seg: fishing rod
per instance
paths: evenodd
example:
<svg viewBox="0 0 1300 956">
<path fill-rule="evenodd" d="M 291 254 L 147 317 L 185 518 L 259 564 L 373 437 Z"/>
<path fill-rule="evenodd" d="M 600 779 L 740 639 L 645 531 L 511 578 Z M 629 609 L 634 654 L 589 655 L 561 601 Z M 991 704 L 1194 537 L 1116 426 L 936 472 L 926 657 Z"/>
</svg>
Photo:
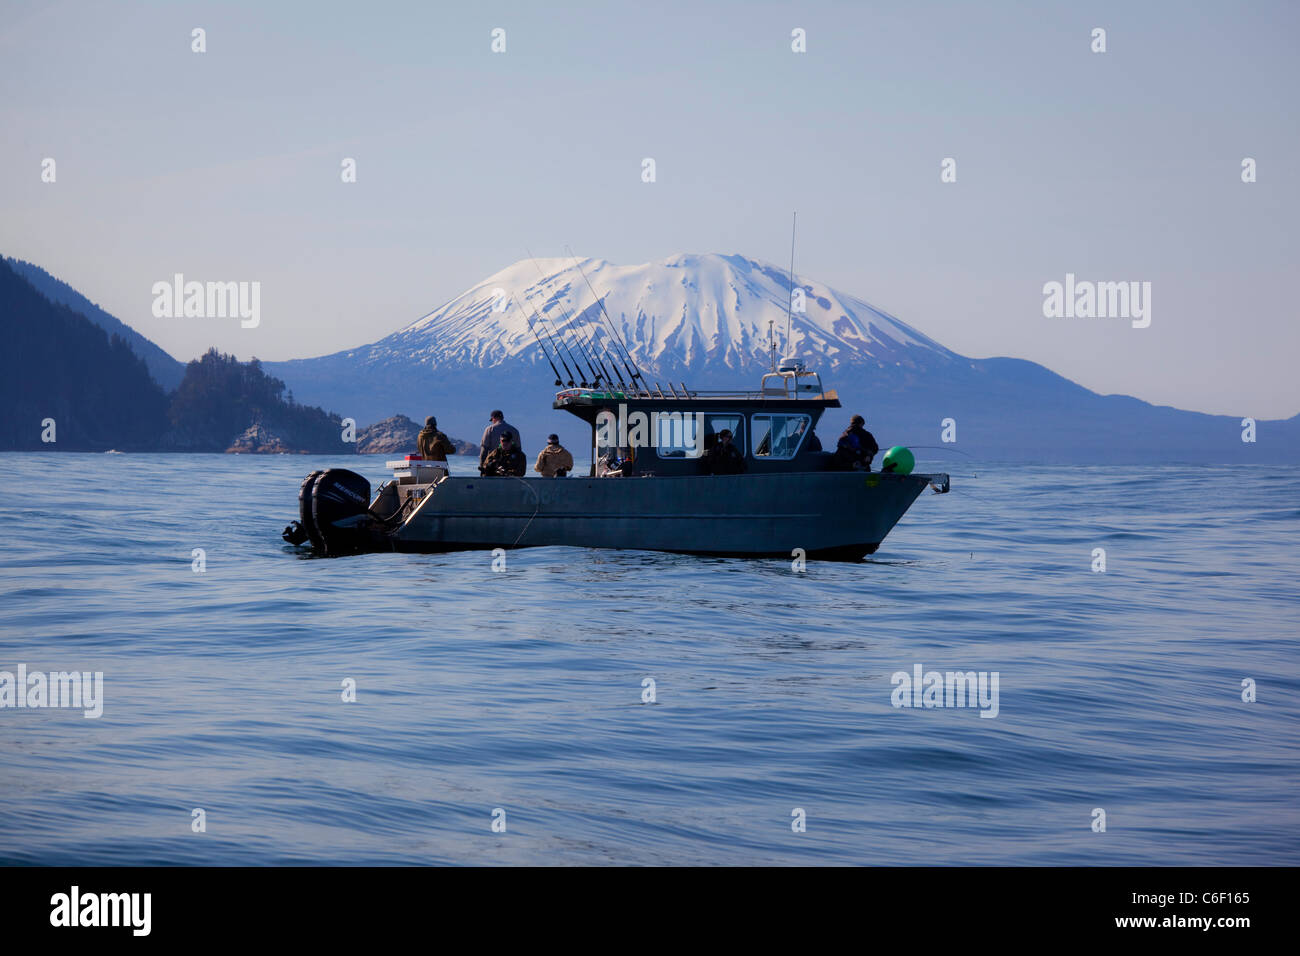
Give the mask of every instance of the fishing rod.
<svg viewBox="0 0 1300 956">
<path fill-rule="evenodd" d="M 588 318 L 589 329 L 588 334 L 592 350 L 605 372 L 607 380 L 611 385 L 617 383 L 621 388 L 628 389 L 628 384 L 623 379 L 617 364 L 613 358 L 609 356 L 607 347 L 599 338 L 596 327 L 592 326 Z M 587 311 L 584 309 L 582 313 L 575 312 L 575 320 Z M 609 373 L 609 368 L 613 368 L 613 375 Z M 609 362 L 606 368 L 605 362 Z"/>
<path fill-rule="evenodd" d="M 592 387 L 599 387 L 602 374 L 607 382 L 612 384 L 614 379 L 602 365 L 592 359 L 595 352 L 595 347 L 593 342 L 589 351 L 581 329 L 564 307 L 562 303 L 557 296 L 556 301 L 565 317 L 568 324 L 572 326 L 575 337 L 590 369 L 601 374 L 593 374 Z M 542 271 L 535 258 L 526 247 L 526 251 L 535 268 L 544 282 L 549 278 Z"/>
<path fill-rule="evenodd" d="M 526 322 L 533 333 L 536 341 L 539 347 L 543 352 L 555 376 L 555 386 L 558 388 L 563 386 L 563 380 L 550 355 L 542 344 L 541 340 L 535 329 L 525 316 Z"/>
<path fill-rule="evenodd" d="M 617 326 L 609 315 L 603 304 L 603 299 L 597 295 L 580 264 L 570 248 L 566 245 L 566 248 L 596 301 L 610 329 L 613 333 L 614 339 L 622 348 L 623 354 L 621 358 L 633 385 L 640 379 L 642 387 L 645 387 L 645 381 L 635 360 L 628 349 Z M 632 367 L 627 366 L 630 359 Z"/>
<path fill-rule="evenodd" d="M 584 368 L 578 357 L 559 329 L 557 324 L 547 319 L 544 314 L 534 309 L 534 316 L 547 334 L 557 346 L 557 352 L 561 347 L 564 354 L 567 354 L 574 367 L 579 370 L 581 387 L 588 387 L 587 379 L 596 377 L 588 369 Z"/>
<path fill-rule="evenodd" d="M 573 349 L 569 345 L 568 340 L 559 334 L 554 334 L 547 332 L 569 357 L 569 362 L 573 362 L 573 368 L 576 368 L 580 376 L 577 383 L 586 389 L 586 380 L 592 376 L 588 369 L 582 368 L 582 363 L 578 362 L 577 355 L 573 354 Z M 543 329 L 555 329 L 555 333 L 560 331 L 541 313 L 534 310 L 533 312 Z"/>
<path fill-rule="evenodd" d="M 624 381 L 622 374 L 619 370 L 618 363 L 615 357 L 609 356 L 609 349 L 605 343 L 601 341 L 600 346 L 602 350 L 602 359 L 608 360 L 610 368 L 614 370 L 615 378 L 620 388 L 627 390 L 633 387 Z M 593 333 L 593 339 L 599 340 Z"/>
<path fill-rule="evenodd" d="M 593 328 L 589 336 L 592 353 L 596 356 L 605 375 L 606 379 L 611 385 L 616 383 L 625 390 L 629 388 L 628 383 L 624 382 L 616 362 L 608 356 L 608 350 L 599 341 Z M 575 333 L 581 342 L 581 335 L 575 319 L 569 319 L 575 324 Z M 609 372 L 610 367 L 614 370 L 613 376 Z M 609 368 L 604 365 L 607 359 L 609 363 Z M 566 310 L 566 319 L 568 315 Z"/>
<path fill-rule="evenodd" d="M 580 350 L 584 356 L 586 362 L 592 372 L 592 387 L 599 387 L 602 379 L 610 380 L 606 372 L 593 360 L 594 346 L 589 347 L 580 330 L 566 312 L 566 322 L 572 330 Z M 555 328 L 559 329 L 558 323 Z"/>
<path fill-rule="evenodd" d="M 907 444 L 906 447 L 910 449 L 934 449 L 947 451 L 964 455 L 968 457 L 974 457 L 970 453 L 951 447 L 951 445 L 942 445 L 938 446 L 928 445 L 917 445 Z"/>
<path fill-rule="evenodd" d="M 595 329 L 591 328 L 588 333 L 588 340 L 592 352 L 604 373 L 607 381 L 611 386 L 616 383 L 623 388 L 628 387 L 618 370 L 617 364 L 609 357 L 607 348 L 599 339 Z M 583 313 L 575 312 L 573 321 L 576 329 L 577 319 L 581 317 Z M 613 374 L 610 374 L 609 368 L 613 368 Z"/>
<path fill-rule="evenodd" d="M 580 263 L 570 247 L 566 245 L 566 250 L 570 255 L 597 303 L 604 317 L 608 331 L 612 332 L 612 338 L 622 349 L 621 355 L 616 347 L 615 352 L 627 372 L 632 383 L 635 387 L 637 379 L 641 379 L 641 385 L 646 385 L 635 360 L 631 355 L 622 336 L 617 324 L 613 322 L 603 304 L 603 298 L 597 295 Z M 631 360 L 631 368 L 627 360 Z"/>
<path fill-rule="evenodd" d="M 960 454 L 969 457 L 976 457 L 970 453 L 956 448 L 954 448 L 949 445 L 941 445 L 937 446 L 931 445 L 913 445 L 909 444 L 904 447 L 911 449 L 917 449 L 938 450 Z M 956 477 L 977 479 L 978 475 L 974 473 L 970 475 L 956 475 Z"/>
<path fill-rule="evenodd" d="M 560 387 L 564 384 L 559 372 L 542 342 L 531 322 L 525 313 L 525 321 L 529 328 L 532 332 L 539 347 L 543 352 L 547 360 L 555 375 L 555 386 Z M 518 308 L 518 303 L 512 294 L 511 298 Z M 570 379 L 569 386 L 573 385 L 572 379 Z M 563 360 L 561 356 L 562 365 Z M 520 311 L 523 311 L 521 307 Z M 559 357 L 557 352 L 557 357 Z"/>
<path fill-rule="evenodd" d="M 557 298 L 556 302 L 560 307 L 568 325 L 572 330 L 579 347 L 583 354 L 588 365 L 593 371 L 592 387 L 599 387 L 602 377 L 608 383 L 612 384 L 613 378 L 599 361 L 599 357 L 594 341 L 587 340 L 575 318 L 570 315 Z"/>
<path fill-rule="evenodd" d="M 568 364 L 564 358 L 564 354 L 561 350 L 554 337 L 547 328 L 541 317 L 537 312 L 535 308 L 528 302 L 529 308 L 532 312 L 534 318 L 541 327 L 543 332 L 547 335 L 556 356 L 564 367 L 569 376 L 569 387 L 574 387 L 573 373 Z M 579 372 L 583 371 L 571 353 L 568 355 L 573 361 L 575 366 L 579 368 Z M 530 322 L 530 328 L 532 328 L 536 337 L 536 330 Z M 527 293 L 523 293 L 525 300 L 527 302 Z M 585 381 L 581 384 L 585 387 Z M 527 315 L 525 317 L 527 322 Z M 585 379 L 585 372 L 583 376 Z"/>
</svg>

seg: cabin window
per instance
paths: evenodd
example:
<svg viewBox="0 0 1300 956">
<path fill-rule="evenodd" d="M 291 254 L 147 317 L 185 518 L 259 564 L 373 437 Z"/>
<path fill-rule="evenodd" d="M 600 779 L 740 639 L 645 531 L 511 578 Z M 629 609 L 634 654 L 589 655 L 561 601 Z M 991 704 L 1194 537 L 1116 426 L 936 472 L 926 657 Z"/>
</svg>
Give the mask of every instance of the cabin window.
<svg viewBox="0 0 1300 956">
<path fill-rule="evenodd" d="M 756 414 L 751 416 L 752 436 L 752 453 L 755 458 L 786 460 L 793 458 L 801 446 L 805 436 L 810 430 L 810 416 L 803 414 Z"/>
<path fill-rule="evenodd" d="M 660 412 L 654 416 L 653 428 L 657 454 L 660 459 L 687 458 L 698 458 L 702 453 L 701 433 L 702 423 L 695 413 L 687 412 Z"/>
<path fill-rule="evenodd" d="M 635 466 L 636 450 L 626 446 L 617 446 L 612 445 L 601 448 L 594 464 L 595 473 L 596 477 L 603 477 L 612 473 L 629 474 Z"/>
<path fill-rule="evenodd" d="M 717 442 L 717 434 L 724 429 L 730 430 L 733 444 L 743 452 L 745 447 L 743 431 L 743 415 L 730 413 L 704 413 L 705 430 L 703 451 L 707 453 Z"/>
<path fill-rule="evenodd" d="M 600 477 L 615 471 L 624 473 L 624 463 L 630 464 L 634 462 L 636 455 L 635 449 L 627 445 L 619 445 L 617 427 L 612 421 L 607 427 L 601 427 L 598 415 L 598 424 L 593 430 L 593 468 L 595 476 Z M 612 411 L 605 409 L 600 414 L 613 415 Z"/>
</svg>

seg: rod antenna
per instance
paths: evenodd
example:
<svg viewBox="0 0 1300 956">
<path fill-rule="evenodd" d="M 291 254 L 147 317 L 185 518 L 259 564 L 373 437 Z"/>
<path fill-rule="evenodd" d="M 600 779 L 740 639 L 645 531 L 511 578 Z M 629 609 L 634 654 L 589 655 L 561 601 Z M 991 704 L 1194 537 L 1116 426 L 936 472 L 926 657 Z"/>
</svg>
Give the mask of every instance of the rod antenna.
<svg viewBox="0 0 1300 956">
<path fill-rule="evenodd" d="M 792 222 L 792 233 L 790 274 L 790 286 L 787 313 L 786 348 L 790 355 L 789 357 L 793 357 L 793 352 L 791 340 L 791 327 L 794 281 L 793 271 L 795 250 L 795 241 L 797 221 L 797 211 L 795 210 Z"/>
</svg>

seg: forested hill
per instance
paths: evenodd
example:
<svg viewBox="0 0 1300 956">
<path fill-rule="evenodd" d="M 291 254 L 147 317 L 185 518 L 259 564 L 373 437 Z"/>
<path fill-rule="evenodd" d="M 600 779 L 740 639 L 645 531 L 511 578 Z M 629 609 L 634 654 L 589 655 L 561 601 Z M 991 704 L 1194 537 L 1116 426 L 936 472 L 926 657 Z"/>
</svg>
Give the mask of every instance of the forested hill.
<svg viewBox="0 0 1300 956">
<path fill-rule="evenodd" d="M 112 336 L 69 307 L 51 302 L 6 262 L 0 260 L 0 336 L 5 344 L 0 353 L 0 448 L 15 450 L 141 450 L 156 446 L 167 427 L 167 396 L 123 338 Z"/>
<path fill-rule="evenodd" d="M 145 361 L 151 375 L 164 389 L 171 391 L 179 385 L 185 371 L 185 363 L 177 360 L 155 343 L 130 326 L 109 313 L 65 282 L 55 277 L 37 265 L 10 257 L 6 261 L 20 275 L 28 280 L 39 292 L 53 303 L 65 305 L 84 316 L 111 336 L 115 334 L 121 336 L 136 354 Z"/>
<path fill-rule="evenodd" d="M 353 454 L 357 445 L 344 442 L 342 419 L 319 408 L 294 403 L 283 382 L 265 372 L 256 358 L 245 364 L 214 349 L 188 364 L 176 390 L 169 395 L 153 380 L 145 363 L 122 336 L 112 335 L 65 304 L 52 302 L 7 261 L 0 259 L 0 332 L 6 347 L 0 350 L 0 450 L 85 451 L 303 452 Z"/>
<path fill-rule="evenodd" d="M 264 372 L 257 358 L 243 364 L 234 357 L 212 349 L 187 365 L 182 382 L 172 396 L 168 416 L 171 427 L 162 444 L 164 450 L 199 451 L 356 453 L 355 444 L 343 442 L 344 428 L 341 418 L 318 407 L 301 405 L 283 395 L 286 384 Z"/>
</svg>

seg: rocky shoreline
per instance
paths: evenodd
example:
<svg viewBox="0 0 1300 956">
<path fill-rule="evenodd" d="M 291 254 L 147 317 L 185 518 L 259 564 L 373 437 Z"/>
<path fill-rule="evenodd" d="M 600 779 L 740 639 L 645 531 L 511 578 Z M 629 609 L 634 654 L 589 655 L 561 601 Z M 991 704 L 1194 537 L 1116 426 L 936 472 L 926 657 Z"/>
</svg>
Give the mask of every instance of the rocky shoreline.
<svg viewBox="0 0 1300 956">
<path fill-rule="evenodd" d="M 422 426 L 400 413 L 384 420 L 364 427 L 357 431 L 354 447 L 357 454 L 374 454 L 403 455 L 416 453 L 418 446 L 418 434 Z M 303 454 L 320 453 L 315 449 L 304 447 L 277 431 L 258 422 L 251 425 L 231 442 L 224 453 L 233 454 Z M 451 438 L 457 455 L 478 456 L 479 448 L 476 443 Z"/>
<path fill-rule="evenodd" d="M 400 413 L 360 429 L 357 434 L 356 449 L 358 454 L 415 454 L 418 447 L 418 434 L 423 427 Z M 449 437 L 458 455 L 479 455 L 479 446 L 475 443 Z"/>
</svg>

